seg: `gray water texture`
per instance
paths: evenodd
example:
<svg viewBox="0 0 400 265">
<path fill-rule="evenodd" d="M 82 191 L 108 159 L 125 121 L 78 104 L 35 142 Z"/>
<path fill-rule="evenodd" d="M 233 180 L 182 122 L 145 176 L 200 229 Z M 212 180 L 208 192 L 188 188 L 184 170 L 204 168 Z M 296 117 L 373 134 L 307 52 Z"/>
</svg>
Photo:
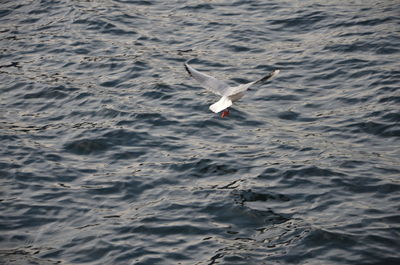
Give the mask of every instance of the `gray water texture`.
<svg viewBox="0 0 400 265">
<path fill-rule="evenodd" d="M 191 1 L 65 0 L 2 0 L 0 8 L 0 264 L 183 264 L 187 265 L 240 264 L 400 264 L 400 1 L 315 1 L 195 0 Z M 207 108 L 219 98 L 207 91 L 187 75 L 182 64 L 187 60 L 197 69 L 233 84 L 253 81 L 276 69 L 282 70 L 273 80 L 251 91 L 231 108 L 230 116 L 222 118 Z"/>
</svg>

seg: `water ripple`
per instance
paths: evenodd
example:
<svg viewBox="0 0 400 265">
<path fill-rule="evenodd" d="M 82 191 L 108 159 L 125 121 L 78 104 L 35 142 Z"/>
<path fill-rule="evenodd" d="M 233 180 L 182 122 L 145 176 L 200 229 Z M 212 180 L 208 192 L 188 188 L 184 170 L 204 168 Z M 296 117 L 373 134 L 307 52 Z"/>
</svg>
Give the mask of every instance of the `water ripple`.
<svg viewBox="0 0 400 265">
<path fill-rule="evenodd" d="M 276 2 L 252 0 L 187 2 L 181 0 L 159 3 L 152 1 L 18 1 L 4 1 L 0 6 L 0 92 L 0 173 L 1 179 L 0 264 L 288 264 L 398 264 L 399 212 L 399 119 L 399 9 L 394 3 L 373 1 L 342 3 L 335 1 Z M 186 74 L 182 63 L 189 60 L 198 68 L 232 84 L 252 81 L 277 68 L 281 69 L 279 76 L 270 82 L 252 90 L 231 108 L 230 116 L 222 119 L 207 108 L 219 98 L 207 92 Z"/>
</svg>

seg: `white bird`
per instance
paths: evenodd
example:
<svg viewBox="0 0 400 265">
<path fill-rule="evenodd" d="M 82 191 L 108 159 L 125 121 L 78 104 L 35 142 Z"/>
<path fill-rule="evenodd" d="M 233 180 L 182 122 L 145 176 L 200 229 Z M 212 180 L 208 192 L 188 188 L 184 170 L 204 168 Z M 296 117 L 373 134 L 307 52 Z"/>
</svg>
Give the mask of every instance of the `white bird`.
<svg viewBox="0 0 400 265">
<path fill-rule="evenodd" d="M 221 96 L 220 100 L 210 106 L 209 109 L 215 113 L 223 111 L 221 115 L 222 118 L 230 114 L 228 108 L 235 102 L 244 96 L 244 92 L 250 88 L 250 86 L 258 84 L 259 85 L 264 83 L 268 80 L 277 75 L 281 70 L 275 70 L 271 72 L 267 75 L 258 80 L 248 83 L 239 85 L 234 87 L 230 87 L 229 85 L 224 82 L 217 79 L 211 76 L 200 72 L 192 67 L 185 62 L 184 65 L 189 75 L 199 82 L 201 86 L 202 86 L 214 93 Z"/>
</svg>

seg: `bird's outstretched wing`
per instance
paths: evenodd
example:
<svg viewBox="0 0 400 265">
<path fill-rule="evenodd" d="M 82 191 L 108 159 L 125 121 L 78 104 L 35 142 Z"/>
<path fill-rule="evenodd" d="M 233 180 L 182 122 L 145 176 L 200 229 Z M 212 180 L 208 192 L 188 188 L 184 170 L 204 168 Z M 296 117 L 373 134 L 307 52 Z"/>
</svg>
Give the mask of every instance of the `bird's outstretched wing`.
<svg viewBox="0 0 400 265">
<path fill-rule="evenodd" d="M 218 95 L 223 96 L 229 88 L 229 85 L 224 82 L 206 74 L 200 72 L 195 69 L 186 63 L 184 63 L 184 65 L 189 75 L 199 82 L 201 86 L 202 86 L 214 93 Z"/>
<path fill-rule="evenodd" d="M 247 90 L 253 85 L 259 85 L 264 83 L 272 78 L 277 75 L 280 71 L 281 70 L 275 70 L 258 80 L 244 84 L 234 87 L 229 87 L 225 92 L 224 96 L 228 96 L 227 97 L 236 95 L 237 94 L 241 93 Z"/>
<path fill-rule="evenodd" d="M 274 70 L 265 76 L 258 80 L 253 83 L 255 84 L 261 84 L 265 82 L 279 74 L 280 70 L 276 69 L 277 70 Z"/>
</svg>

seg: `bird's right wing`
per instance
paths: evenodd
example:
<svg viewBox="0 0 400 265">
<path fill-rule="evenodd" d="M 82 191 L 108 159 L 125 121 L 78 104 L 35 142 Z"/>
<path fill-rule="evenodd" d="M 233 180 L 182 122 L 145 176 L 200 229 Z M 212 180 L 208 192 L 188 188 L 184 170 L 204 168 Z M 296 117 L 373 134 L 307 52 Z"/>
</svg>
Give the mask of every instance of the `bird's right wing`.
<svg viewBox="0 0 400 265">
<path fill-rule="evenodd" d="M 265 82 L 279 74 L 280 70 L 276 69 L 278 70 L 275 70 L 271 72 L 265 76 L 258 80 L 253 83 L 255 84 L 261 84 L 265 83 Z"/>
<path fill-rule="evenodd" d="M 222 96 L 226 91 L 229 87 L 229 85 L 224 82 L 206 74 L 200 72 L 195 69 L 186 63 L 184 63 L 184 65 L 189 75 L 199 82 L 201 86 L 202 86 L 214 93 Z"/>
<path fill-rule="evenodd" d="M 225 90 L 225 92 L 224 96 L 233 96 L 237 94 L 241 93 L 247 90 L 253 85 L 259 85 L 264 83 L 272 78 L 277 75 L 280 71 L 281 70 L 275 70 L 258 80 L 249 83 L 238 85 L 240 86 L 232 87 L 228 88 L 230 89 Z"/>
</svg>

